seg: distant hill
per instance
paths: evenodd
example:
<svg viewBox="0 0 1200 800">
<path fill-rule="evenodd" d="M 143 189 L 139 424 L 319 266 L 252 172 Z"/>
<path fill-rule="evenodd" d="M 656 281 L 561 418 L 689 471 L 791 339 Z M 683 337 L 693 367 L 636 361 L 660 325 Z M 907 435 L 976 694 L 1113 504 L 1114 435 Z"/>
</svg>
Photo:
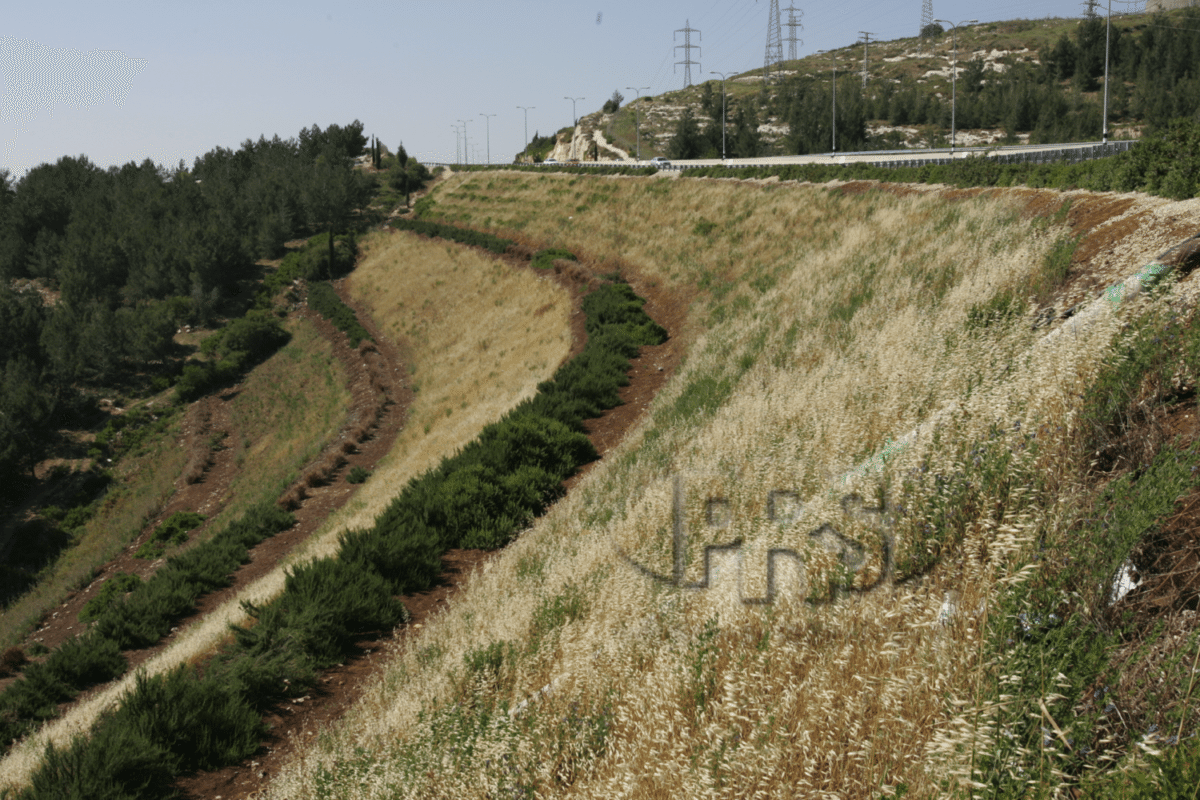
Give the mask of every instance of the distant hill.
<svg viewBox="0 0 1200 800">
<path fill-rule="evenodd" d="M 833 142 L 833 69 L 837 75 L 837 150 L 925 148 L 949 145 L 952 92 L 955 96 L 956 140 L 961 145 L 1062 141 L 1099 141 L 1103 131 L 1106 19 L 1099 17 L 1078 19 L 1011 20 L 960 27 L 956 44 L 950 34 L 872 42 L 867 52 L 865 87 L 862 43 L 776 65 L 765 85 L 761 68 L 734 75 L 725 82 L 725 155 L 737 157 L 828 152 Z M 1139 138 L 1144 129 L 1200 112 L 1200 85 L 1191 66 L 1200 62 L 1200 11 L 1191 0 L 1152 0 L 1146 13 L 1113 16 L 1109 57 L 1108 138 Z M 622 104 L 616 111 L 598 110 L 552 136 L 537 137 L 516 160 L 623 160 L 637 157 L 639 132 L 641 157 L 721 157 L 722 84 L 718 79 Z M 687 147 L 671 147 L 688 112 L 695 123 L 695 140 Z M 957 55 L 957 86 L 951 81 Z"/>
</svg>

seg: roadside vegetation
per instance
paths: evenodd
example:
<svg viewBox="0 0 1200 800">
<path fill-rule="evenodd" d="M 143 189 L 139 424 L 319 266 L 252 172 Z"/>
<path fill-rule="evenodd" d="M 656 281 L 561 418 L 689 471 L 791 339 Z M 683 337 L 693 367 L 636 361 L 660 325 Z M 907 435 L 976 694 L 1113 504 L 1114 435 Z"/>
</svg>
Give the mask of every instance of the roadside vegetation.
<svg viewBox="0 0 1200 800">
<path fill-rule="evenodd" d="M 696 287 L 686 364 L 652 404 L 646 424 L 476 578 L 452 608 L 394 654 L 392 669 L 358 705 L 269 786 L 274 797 L 731 794 L 809 791 L 924 796 L 1053 792 L 1072 785 L 1126 797 L 1164 780 L 1195 781 L 1186 771 L 1198 714 L 1185 677 L 1198 645 L 1183 616 L 1164 617 L 1163 634 L 1111 627 L 1108 594 L 1122 559 L 1154 537 L 1196 483 L 1187 441 L 1130 451 L 1120 426 L 1166 410 L 1195 414 L 1185 285 L 1166 280 L 1146 293 L 1075 294 L 1077 237 L 1104 231 L 1070 230 L 1086 194 L 1025 209 L 1034 196 L 993 194 L 950 200 L 939 193 L 845 192 L 810 186 L 547 176 L 536 181 L 514 172 L 447 181 L 435 194 L 439 218 L 490 218 L 497 236 L 512 231 L 603 265 L 637 264 L 640 278 L 670 291 Z M 1134 233 L 1102 280 L 1132 276 L 1158 253 Z M 680 509 L 688 537 L 680 582 L 709 591 L 674 588 L 673 509 Z M 1116 676 L 1143 674 L 1152 662 L 1177 671 L 1168 694 Z M 1142 229 L 1163 225 L 1182 205 L 1145 199 L 1138 205 Z M 1079 320 L 1034 326 L 1040 314 L 1069 300 Z M 766 571 L 772 548 L 803 554 L 802 561 L 776 560 L 773 599 Z M 1146 728 L 1112 729 L 1133 708 Z M 1105 706 L 1089 706 L 1099 685 L 1108 685 Z M 1159 358 L 1148 331 L 1172 347 Z M 1112 536 L 1112 547 L 1076 546 Z M 1182 724 L 1183 748 L 1170 750 Z"/>
</svg>

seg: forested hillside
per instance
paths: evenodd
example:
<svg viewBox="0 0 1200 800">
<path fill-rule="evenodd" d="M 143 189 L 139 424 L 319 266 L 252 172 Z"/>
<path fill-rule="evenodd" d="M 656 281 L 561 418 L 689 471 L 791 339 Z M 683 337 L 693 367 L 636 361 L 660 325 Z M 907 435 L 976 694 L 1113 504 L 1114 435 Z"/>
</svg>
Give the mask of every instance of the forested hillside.
<svg viewBox="0 0 1200 800">
<path fill-rule="evenodd" d="M 255 260 L 280 255 L 284 242 L 303 233 L 340 227 L 371 193 L 375 180 L 352 167 L 367 141 L 357 120 L 349 125 L 303 129 L 297 138 L 246 140 L 236 152 L 219 146 L 196 160 L 192 168 L 163 169 L 150 161 L 102 170 L 82 155 L 33 168 L 17 182 L 0 172 L 0 339 L 7 344 L 0 356 L 0 485 L 12 490 L 40 459 L 55 429 L 70 427 L 96 406 L 91 390 L 135 374 L 169 380 L 183 368 L 172 338 L 179 325 L 210 323 L 222 298 L 234 294 L 239 281 L 255 276 Z"/>
</svg>

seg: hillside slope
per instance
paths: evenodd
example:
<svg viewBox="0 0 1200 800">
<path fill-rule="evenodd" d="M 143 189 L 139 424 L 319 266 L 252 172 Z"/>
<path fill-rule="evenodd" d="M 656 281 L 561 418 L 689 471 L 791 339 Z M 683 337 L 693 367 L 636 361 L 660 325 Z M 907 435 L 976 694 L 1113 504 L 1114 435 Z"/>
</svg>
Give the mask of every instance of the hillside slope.
<svg viewBox="0 0 1200 800">
<path fill-rule="evenodd" d="M 169 644 L 139 666 L 148 674 L 156 674 L 203 657 L 228 636 L 228 624 L 247 620 L 243 601 L 262 603 L 282 591 L 285 567 L 336 550 L 338 533 L 370 522 L 404 484 L 474 438 L 480 428 L 532 393 L 558 366 L 572 345 L 569 317 L 572 300 L 565 291 L 525 270 L 515 270 L 468 250 L 453 248 L 406 234 L 380 232 L 361 244 L 365 252 L 352 280 L 365 305 L 379 304 L 375 319 L 381 330 L 406 346 L 404 361 L 411 373 L 403 377 L 416 393 L 407 409 L 405 425 L 388 455 L 376 464 L 371 477 L 349 502 L 305 530 L 292 549 L 266 555 L 255 571 L 255 579 L 205 608 L 207 613 L 171 636 Z M 138 680 L 134 672 L 91 693 L 63 715 L 20 743 L 0 762 L 0 789 L 22 785 L 39 763 L 47 742 L 63 746 L 76 734 L 87 731 L 102 712 L 117 705 Z M 292 430 L 290 445 L 299 452 L 310 446 L 316 430 Z M 320 498 L 343 491 L 344 483 L 312 492 Z"/>
<path fill-rule="evenodd" d="M 1196 113 L 1194 76 L 1181 66 L 1194 60 L 1200 37 L 1196 9 L 1177 8 L 1159 13 L 1114 14 L 1110 38 L 1103 18 L 1087 20 L 1056 18 L 999 21 L 960 26 L 955 33 L 872 42 L 865 49 L 860 42 L 775 65 L 766 83 L 762 67 L 641 98 L 631 98 L 615 112 L 600 110 L 582 115 L 575 125 L 535 139 L 517 159 L 629 160 L 640 150 L 642 160 L 657 156 L 691 158 L 754 157 L 839 151 L 947 147 L 951 144 L 952 95 L 957 116 L 954 140 L 958 146 L 1101 140 L 1103 131 L 1105 40 L 1111 38 L 1109 95 L 1107 101 L 1109 138 L 1138 138 L 1145 129 Z M 700 141 L 693 155 L 672 154 L 672 142 L 686 113 L 694 119 Z M 725 140 L 718 127 L 724 101 Z M 837 75 L 836 103 L 831 88 Z M 834 105 L 838 121 L 830 124 Z"/>
<path fill-rule="evenodd" d="M 989 694 L 1021 647 L 1002 647 L 1048 618 L 1031 594 L 1019 623 L 1012 599 L 1060 574 L 1040 553 L 1073 546 L 1101 489 L 1130 466 L 1111 456 L 1098 468 L 1085 398 L 1111 358 L 1114 337 L 1149 304 L 1131 289 L 1105 291 L 1200 229 L 1200 202 L 1023 190 L 964 191 L 865 184 L 818 186 L 762 182 L 491 173 L 447 181 L 434 194 L 436 215 L 569 250 L 651 287 L 697 296 L 683 330 L 690 345 L 684 365 L 650 406 L 647 420 L 521 538 L 483 568 L 449 606 L 392 652 L 388 671 L 339 724 L 321 728 L 267 789 L 268 797 L 680 796 L 938 794 L 983 778 L 998 787 L 1024 773 L 1050 790 L 1086 781 L 1098 763 L 1079 760 L 1070 741 L 1085 733 L 1088 675 L 1018 668 L 1040 696 Z M 1041 743 L 1041 754 L 1004 750 L 995 729 L 1024 741 L 1025 701 L 1068 733 Z M 1103 598 L 1131 542 L 1121 539 L 1076 586 L 1084 607 Z M 1161 437 L 1132 461 L 1144 471 L 1156 453 L 1184 452 L 1197 433 L 1187 387 L 1198 365 L 1183 363 L 1183 441 Z M 1194 275 L 1156 296 L 1157 306 L 1187 316 L 1196 292 Z M 1176 662 L 1195 647 L 1194 617 L 1182 617 L 1167 649 Z M 1181 689 L 1150 711 L 1193 731 Z M 1097 746 L 1112 760 L 1136 748 L 1128 731 Z M 1065 601 L 1053 611 L 1097 631 Z"/>
</svg>

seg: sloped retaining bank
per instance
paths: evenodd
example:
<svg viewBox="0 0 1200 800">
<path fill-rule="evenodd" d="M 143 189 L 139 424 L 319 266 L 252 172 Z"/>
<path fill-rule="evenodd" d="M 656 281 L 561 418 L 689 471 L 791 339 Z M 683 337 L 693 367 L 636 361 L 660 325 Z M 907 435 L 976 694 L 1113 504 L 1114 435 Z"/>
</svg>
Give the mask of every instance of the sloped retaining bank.
<svg viewBox="0 0 1200 800">
<path fill-rule="evenodd" d="M 317 671 L 338 662 L 357 637 L 396 626 L 408 615 L 395 596 L 428 587 L 440 571 L 442 553 L 462 544 L 501 546 L 561 491 L 561 481 L 596 453 L 582 432 L 582 421 L 620 402 L 617 389 L 626 382 L 630 359 L 642 345 L 662 342 L 666 333 L 644 314 L 641 301 L 626 284 L 607 284 L 584 299 L 589 344 L 538 389 L 540 393 L 485 429 L 474 443 L 408 484 L 371 529 L 343 535 L 341 558 L 316 560 L 295 568 L 287 577 L 284 594 L 267 605 L 247 608 L 256 622 L 234 629 L 235 641 L 199 671 L 189 666 L 139 682 L 119 710 L 107 713 L 88 737 L 79 737 L 67 748 L 48 747 L 45 761 L 19 798 L 43 797 L 64 792 L 87 797 L 158 797 L 175 776 L 199 769 L 210 769 L 245 758 L 257 748 L 263 732 L 262 712 L 282 699 L 299 696 L 317 680 Z"/>
</svg>

